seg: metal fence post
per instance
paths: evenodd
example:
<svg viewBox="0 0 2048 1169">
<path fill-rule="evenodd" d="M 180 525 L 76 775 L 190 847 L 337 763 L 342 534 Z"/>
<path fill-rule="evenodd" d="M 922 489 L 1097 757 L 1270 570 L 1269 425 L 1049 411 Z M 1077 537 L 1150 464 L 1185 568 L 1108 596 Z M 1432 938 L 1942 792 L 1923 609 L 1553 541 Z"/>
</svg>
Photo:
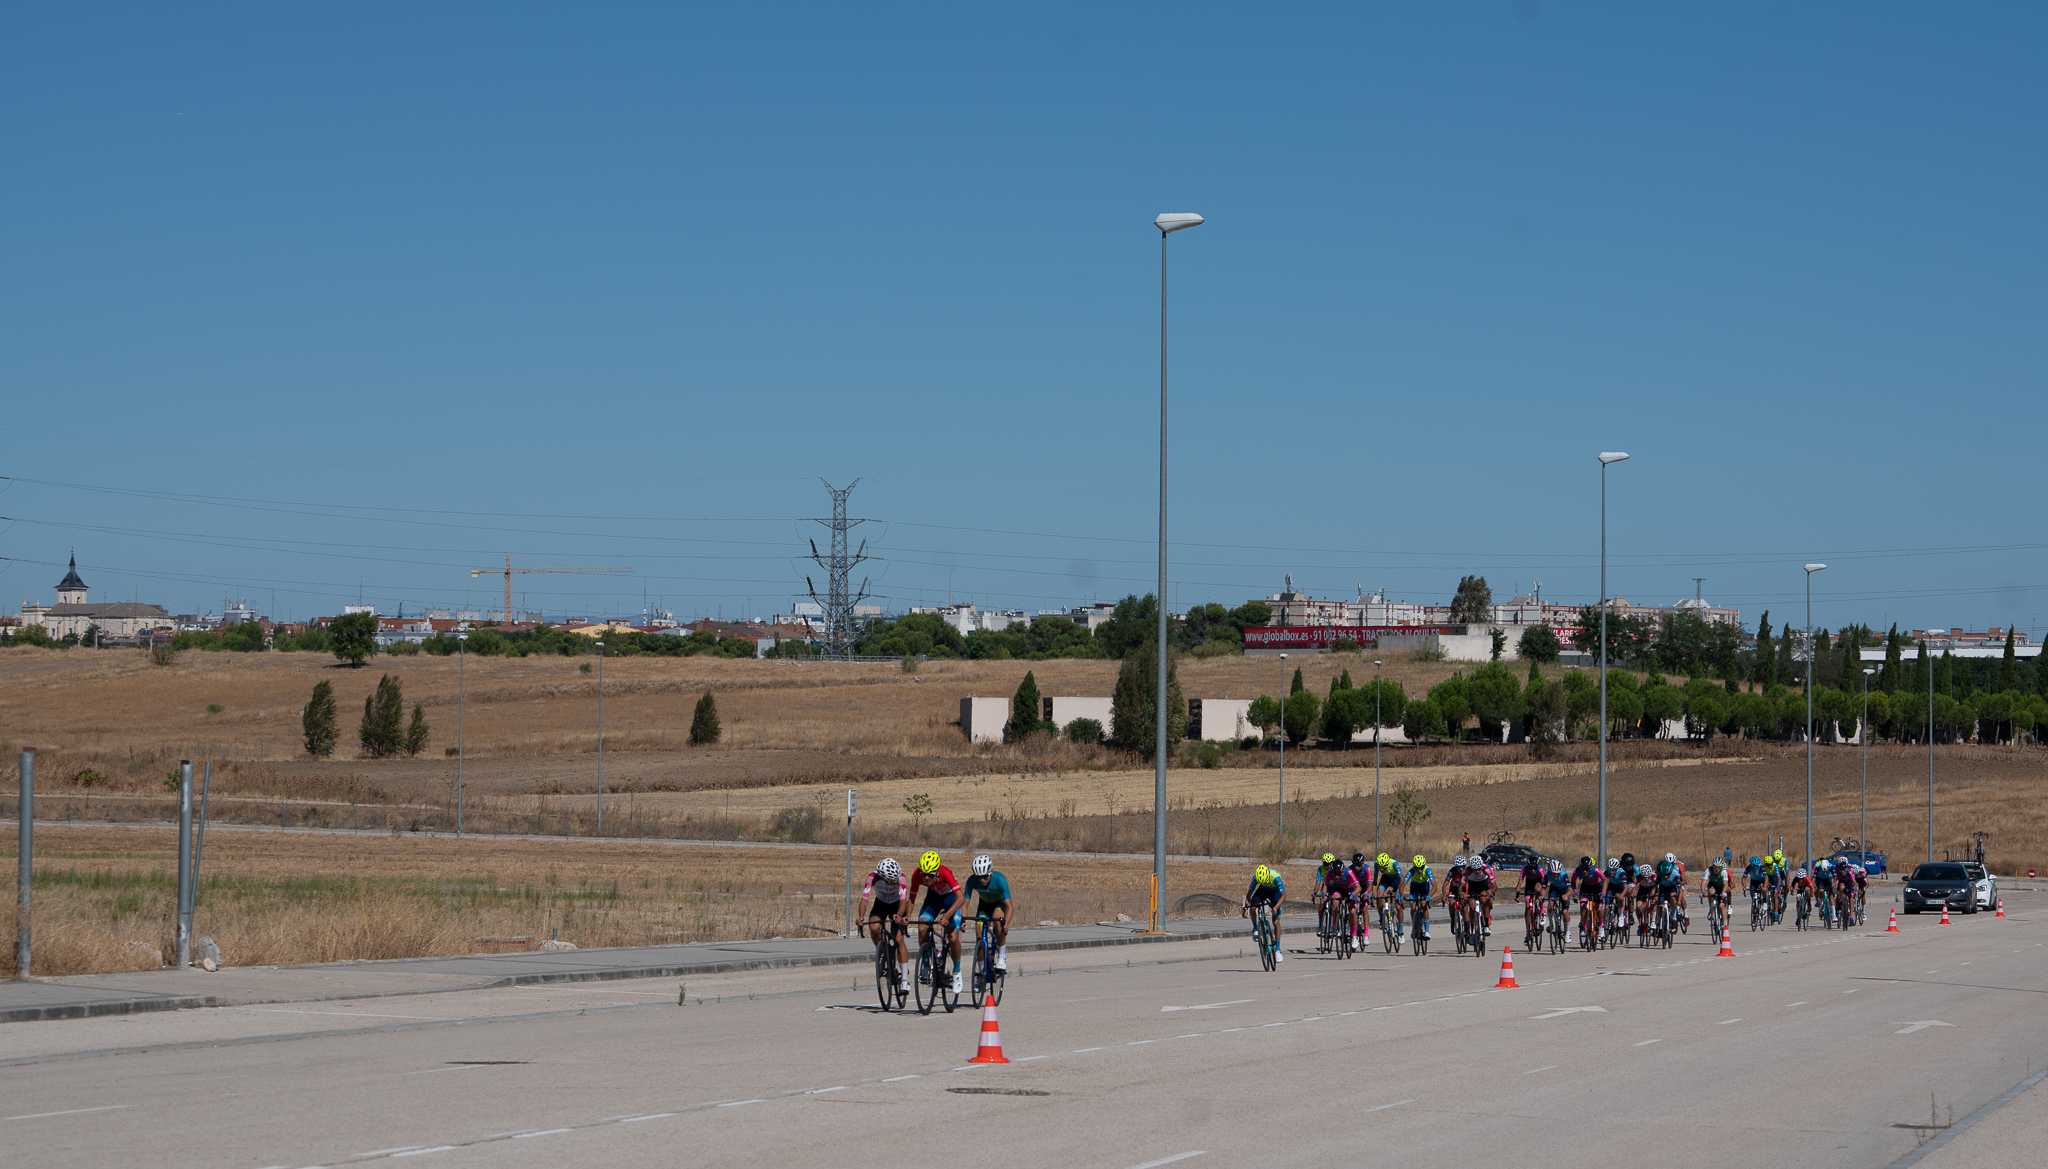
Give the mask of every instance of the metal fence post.
<svg viewBox="0 0 2048 1169">
<path fill-rule="evenodd" d="M 203 846 L 207 819 L 208 797 L 213 769 L 213 763 L 210 755 L 205 763 L 199 798 L 197 818 L 194 834 L 192 873 L 192 905 L 195 911 L 203 872 Z"/>
<path fill-rule="evenodd" d="M 853 936 L 853 831 L 857 799 L 857 789 L 849 788 L 847 792 L 845 875 L 845 925 L 844 936 L 849 938 Z"/>
<path fill-rule="evenodd" d="M 19 773 L 18 840 L 19 866 L 18 875 L 16 956 L 17 978 L 28 979 L 31 973 L 32 875 L 34 796 L 34 750 L 25 749 L 20 752 Z"/>
<path fill-rule="evenodd" d="M 182 760 L 180 764 L 180 794 L 178 834 L 177 918 L 176 923 L 176 966 L 181 969 L 190 967 L 192 910 L 191 893 L 192 870 L 193 772 L 191 760 Z"/>
</svg>

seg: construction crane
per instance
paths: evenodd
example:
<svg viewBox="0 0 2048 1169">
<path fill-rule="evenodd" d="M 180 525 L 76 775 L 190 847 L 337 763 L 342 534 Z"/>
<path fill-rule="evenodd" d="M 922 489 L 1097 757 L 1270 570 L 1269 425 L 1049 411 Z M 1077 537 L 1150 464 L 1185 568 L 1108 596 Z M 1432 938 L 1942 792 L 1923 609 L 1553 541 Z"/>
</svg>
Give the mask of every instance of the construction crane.
<svg viewBox="0 0 2048 1169">
<path fill-rule="evenodd" d="M 514 574 L 548 573 L 553 574 L 630 574 L 635 570 L 629 566 L 515 567 L 507 553 L 502 567 L 474 568 L 469 571 L 472 578 L 487 575 L 503 575 L 503 621 L 507 624 L 513 623 L 512 590 L 512 579 Z"/>
</svg>

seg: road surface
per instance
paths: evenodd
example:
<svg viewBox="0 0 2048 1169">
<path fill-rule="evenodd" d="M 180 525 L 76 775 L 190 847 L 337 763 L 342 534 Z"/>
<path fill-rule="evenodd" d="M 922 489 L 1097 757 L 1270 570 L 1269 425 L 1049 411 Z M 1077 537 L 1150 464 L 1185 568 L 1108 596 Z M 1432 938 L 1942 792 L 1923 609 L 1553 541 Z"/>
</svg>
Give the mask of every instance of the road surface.
<svg viewBox="0 0 2048 1169">
<path fill-rule="evenodd" d="M 1905 935 L 1738 931 L 1733 960 L 1697 934 L 1668 951 L 1516 956 L 1521 990 L 1494 991 L 1498 959 L 1369 955 L 1342 963 L 1298 952 L 1270 975 L 1234 940 L 1063 952 L 1020 958 L 1000 1017 L 1010 1065 L 972 1067 L 979 1015 L 881 1015 L 856 969 L 762 972 L 689 979 L 690 1005 L 678 1005 L 674 978 L 0 1025 L 0 1142 L 9 1163 L 51 1168 L 151 1163 L 229 1167 L 371 1165 L 381 1169 L 464 1169 L 476 1166 L 867 1166 L 904 1161 L 1116 1169 L 1365 1163 L 1460 1167 L 1512 1157 L 1668 1166 L 1998 1166 L 2039 1147 L 2048 1085 L 2026 1087 L 2048 1064 L 2048 898 L 2026 897 L 2010 918 L 1903 919 Z"/>
</svg>

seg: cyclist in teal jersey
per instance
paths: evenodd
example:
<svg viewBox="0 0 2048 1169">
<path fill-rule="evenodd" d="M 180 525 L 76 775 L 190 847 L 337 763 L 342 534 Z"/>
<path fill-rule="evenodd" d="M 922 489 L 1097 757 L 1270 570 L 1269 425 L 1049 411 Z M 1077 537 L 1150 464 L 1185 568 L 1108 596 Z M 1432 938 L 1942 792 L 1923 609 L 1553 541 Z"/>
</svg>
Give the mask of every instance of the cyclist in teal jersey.
<svg viewBox="0 0 2048 1169">
<path fill-rule="evenodd" d="M 1006 944 L 1008 923 L 1013 913 L 1011 890 L 1005 875 L 993 867 L 991 858 L 984 854 L 973 858 L 971 874 L 963 886 L 962 905 L 964 915 L 970 919 L 977 916 L 976 899 L 979 898 L 979 913 L 991 917 L 997 948 L 994 964 L 997 971 L 1006 970 Z"/>
</svg>

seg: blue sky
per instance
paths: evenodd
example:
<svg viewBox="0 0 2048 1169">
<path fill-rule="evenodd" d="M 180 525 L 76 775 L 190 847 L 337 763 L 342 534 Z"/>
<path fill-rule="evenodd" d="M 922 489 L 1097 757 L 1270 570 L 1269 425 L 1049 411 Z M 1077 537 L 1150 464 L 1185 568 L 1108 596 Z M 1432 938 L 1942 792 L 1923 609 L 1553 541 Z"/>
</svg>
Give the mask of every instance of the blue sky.
<svg viewBox="0 0 2048 1169">
<path fill-rule="evenodd" d="M 363 593 L 387 608 L 492 599 L 461 570 L 511 551 L 531 563 L 633 565 L 635 577 L 526 577 L 528 603 L 555 611 L 636 610 L 643 592 L 682 613 L 768 613 L 801 589 L 803 542 L 827 504 L 817 477 L 859 478 L 875 587 L 893 606 L 953 596 L 1030 609 L 1148 589 L 1156 473 L 1157 211 L 1200 210 L 1211 222 L 1172 239 L 1175 603 L 1270 593 L 1285 571 L 1315 593 L 1445 597 L 1461 572 L 1571 600 L 1596 593 L 1597 449 L 1633 451 L 1610 481 L 1614 592 L 1660 604 L 1693 591 L 1781 622 L 1801 604 L 1800 561 L 1825 558 L 1817 618 L 1928 625 L 2048 622 L 2048 545 L 2030 533 L 2048 416 L 2042 361 L 2045 15 L 2033 6 L 1735 5 L 1694 13 L 1522 2 L 1442 15 L 1184 5 L 1115 15 L 1096 6 L 462 7 L 333 10 L 60 6 L 17 15 L 0 55 L 10 179 L 0 185 L 3 422 L 0 599 L 45 598 L 71 546 L 99 595 L 214 608 L 230 593 L 298 617 Z"/>
</svg>

